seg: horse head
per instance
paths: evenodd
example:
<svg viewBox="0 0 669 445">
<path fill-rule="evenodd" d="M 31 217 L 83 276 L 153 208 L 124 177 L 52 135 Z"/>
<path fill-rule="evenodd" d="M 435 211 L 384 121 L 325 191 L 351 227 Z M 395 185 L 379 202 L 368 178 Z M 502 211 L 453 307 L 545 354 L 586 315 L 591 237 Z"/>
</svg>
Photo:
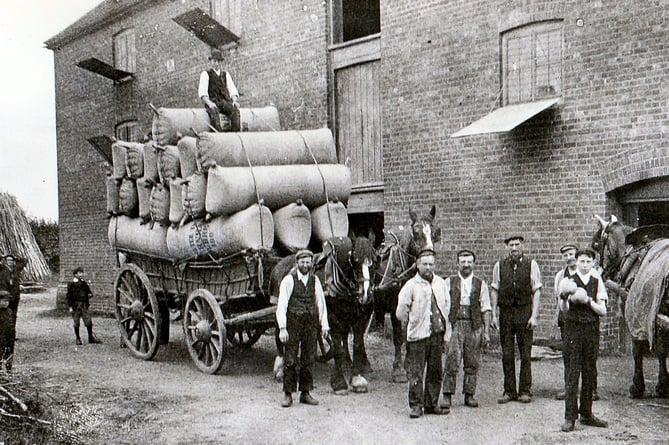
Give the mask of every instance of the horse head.
<svg viewBox="0 0 669 445">
<path fill-rule="evenodd" d="M 370 230 L 368 236 L 356 236 L 353 232 L 351 235 L 353 245 L 352 258 L 351 258 L 354 271 L 355 280 L 357 287 L 357 294 L 359 302 L 364 305 L 370 302 L 372 291 L 372 273 L 375 269 L 378 257 L 374 247 L 375 237 L 374 231 Z"/>
<path fill-rule="evenodd" d="M 415 257 L 421 250 L 427 248 L 434 249 L 434 244 L 440 240 L 441 231 L 439 227 L 435 225 L 434 221 L 436 214 L 436 207 L 433 205 L 430 210 L 429 214 L 419 216 L 409 207 L 409 213 L 411 220 L 411 230 L 407 231 L 402 243 L 402 247 L 411 255 Z"/>
<path fill-rule="evenodd" d="M 353 244 L 351 238 L 344 236 L 337 236 L 328 239 L 323 244 L 323 256 L 325 260 L 324 280 L 323 284 L 327 296 L 338 298 L 353 295 L 355 287 L 355 277 L 353 263 Z"/>
<path fill-rule="evenodd" d="M 626 251 L 626 247 L 625 236 L 631 232 L 631 228 L 618 221 L 615 215 L 611 215 L 607 221 L 599 216 L 595 215 L 599 225 L 598 229 L 592 237 L 591 246 L 595 251 L 599 252 L 601 265 L 603 272 L 604 278 L 613 278 L 619 270 L 621 263 Z"/>
</svg>

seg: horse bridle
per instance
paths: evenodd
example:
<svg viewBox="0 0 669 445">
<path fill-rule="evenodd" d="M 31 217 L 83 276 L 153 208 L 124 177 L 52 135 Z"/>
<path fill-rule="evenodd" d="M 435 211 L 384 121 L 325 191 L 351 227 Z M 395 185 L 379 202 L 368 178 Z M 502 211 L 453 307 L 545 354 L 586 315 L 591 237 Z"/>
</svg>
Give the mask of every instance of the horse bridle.
<svg viewBox="0 0 669 445">
<path fill-rule="evenodd" d="M 326 264 L 325 268 L 326 274 L 326 281 L 328 285 L 330 296 L 337 297 L 350 294 L 355 292 L 357 294 L 355 284 L 352 279 L 347 278 L 345 272 L 339 264 L 336 257 L 336 250 L 334 244 L 330 239 L 324 242 L 324 252 L 326 252 Z M 354 272 L 355 275 L 355 268 L 354 268 L 349 254 L 349 264 Z M 360 300 L 360 295 L 355 295 L 359 302 Z M 329 249 L 325 249 L 326 245 Z"/>
<path fill-rule="evenodd" d="M 415 267 L 413 264 L 409 267 L 407 264 L 407 258 L 415 258 L 406 249 L 402 247 L 397 236 L 391 231 L 387 232 L 392 236 L 394 242 L 383 249 L 387 249 L 388 261 L 383 273 L 375 272 L 380 278 L 378 289 L 379 289 L 386 279 L 390 281 L 389 285 L 402 283 L 406 277 L 412 273 Z M 394 257 L 399 258 L 400 266 L 402 272 L 396 276 L 391 276 L 391 270 L 395 269 L 393 262 Z M 382 251 L 379 256 L 385 256 Z"/>
</svg>

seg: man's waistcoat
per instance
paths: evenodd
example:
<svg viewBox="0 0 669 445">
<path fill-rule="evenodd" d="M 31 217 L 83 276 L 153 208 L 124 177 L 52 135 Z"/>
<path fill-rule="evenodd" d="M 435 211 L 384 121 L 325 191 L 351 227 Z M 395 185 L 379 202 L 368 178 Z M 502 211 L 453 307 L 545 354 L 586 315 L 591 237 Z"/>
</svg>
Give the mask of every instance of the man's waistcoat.
<svg viewBox="0 0 669 445">
<path fill-rule="evenodd" d="M 209 98 L 217 105 L 224 101 L 232 101 L 227 87 L 227 75 L 225 71 L 221 71 L 220 77 L 213 69 L 209 69 L 207 72 L 209 76 L 208 91 Z"/>
<path fill-rule="evenodd" d="M 306 287 L 298 277 L 297 271 L 292 273 L 293 281 L 293 291 L 288 303 L 287 312 L 288 314 L 301 315 L 308 312 L 316 318 L 318 314 L 315 301 L 315 282 L 314 275 L 310 273 Z"/>
<path fill-rule="evenodd" d="M 480 302 L 480 298 L 482 283 L 480 279 L 475 276 L 472 279 L 472 286 L 470 296 L 470 310 L 471 328 L 475 330 L 480 328 L 482 324 L 482 318 Z M 451 306 L 449 316 L 450 322 L 452 326 L 456 322 L 460 306 L 461 296 L 461 280 L 458 274 L 450 277 L 450 288 Z"/>
<path fill-rule="evenodd" d="M 523 257 L 522 261 L 518 262 L 515 270 L 512 259 L 508 257 L 500 262 L 500 276 L 498 305 L 502 308 L 516 306 L 524 306 L 532 303 L 531 266 L 532 260 L 527 257 Z"/>
<path fill-rule="evenodd" d="M 588 304 L 580 303 L 570 303 L 569 311 L 567 313 L 565 317 L 565 321 L 573 321 L 581 323 L 586 323 L 595 322 L 599 319 L 598 315 L 594 313 Z M 596 298 L 599 283 L 599 279 L 592 276 L 590 278 L 587 285 L 583 283 L 579 276 L 575 274 L 572 278 L 575 282 L 577 286 L 586 290 L 588 296 L 594 299 Z"/>
</svg>

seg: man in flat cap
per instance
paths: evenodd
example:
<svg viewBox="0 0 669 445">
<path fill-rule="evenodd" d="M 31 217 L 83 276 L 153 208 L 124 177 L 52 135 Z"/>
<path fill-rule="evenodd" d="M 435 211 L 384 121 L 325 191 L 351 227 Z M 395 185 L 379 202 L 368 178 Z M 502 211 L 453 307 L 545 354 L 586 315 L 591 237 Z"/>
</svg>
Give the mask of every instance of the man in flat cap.
<svg viewBox="0 0 669 445">
<path fill-rule="evenodd" d="M 225 114 L 230 120 L 230 131 L 235 132 L 241 131 L 241 124 L 239 100 L 239 94 L 230 74 L 221 68 L 225 59 L 222 51 L 218 49 L 212 49 L 209 59 L 211 63 L 210 69 L 203 71 L 200 76 L 198 90 L 198 95 L 203 103 L 210 118 L 211 124 L 218 132 L 223 131 L 219 113 Z"/>
<path fill-rule="evenodd" d="M 605 316 L 607 311 L 606 304 L 608 297 L 602 279 L 592 274 L 592 270 L 596 255 L 594 250 L 588 247 L 577 251 L 576 255 L 577 271 L 572 277 L 563 279 L 559 286 L 560 298 L 560 306 L 564 319 L 564 338 L 568 361 L 565 369 L 566 379 L 565 420 L 561 428 L 564 432 L 573 431 L 575 422 L 580 413 L 580 424 L 598 427 L 607 427 L 608 423 L 596 417 L 592 414 L 592 396 L 595 376 L 599 331 L 598 317 Z M 578 394 L 579 380 L 581 380 L 580 407 Z"/>
<path fill-rule="evenodd" d="M 280 406 L 289 407 L 293 404 L 292 393 L 299 389 L 300 393 L 299 402 L 308 405 L 317 405 L 318 401 L 311 396 L 310 392 L 313 388 L 313 377 L 312 370 L 317 349 L 317 338 L 320 326 L 321 333 L 326 340 L 329 336 L 329 328 L 325 298 L 320 280 L 313 272 L 313 253 L 308 250 L 300 250 L 295 254 L 296 266 L 281 280 L 276 315 L 280 341 L 285 345 L 284 360 L 283 395 Z M 298 360 L 299 351 L 299 381 L 297 370 Z"/>
<path fill-rule="evenodd" d="M 79 332 L 81 319 L 83 321 L 88 333 L 88 344 L 101 344 L 102 342 L 93 333 L 93 327 L 92 320 L 89 309 L 90 305 L 90 299 L 94 296 L 89 285 L 85 280 L 85 272 L 83 268 L 78 267 L 73 270 L 73 279 L 68 284 L 67 288 L 66 299 L 73 321 L 73 328 L 75 335 L 75 345 L 83 345 Z"/>
<path fill-rule="evenodd" d="M 492 328 L 499 328 L 502 351 L 502 362 L 504 377 L 504 392 L 498 403 L 502 404 L 517 400 L 523 403 L 532 402 L 531 350 L 533 338 L 533 330 L 537 325 L 538 321 L 542 283 L 538 263 L 524 254 L 523 248 L 524 236 L 514 235 L 504 240 L 509 255 L 494 264 L 491 286 Z M 515 360 L 515 346 L 517 342 L 521 361 L 518 387 L 516 387 Z M 496 312 L 499 305 L 499 319 Z"/>
<path fill-rule="evenodd" d="M 8 366 L 9 365 L 10 370 L 14 351 L 15 337 L 18 308 L 20 301 L 20 288 L 21 274 L 28 261 L 22 258 L 18 258 L 11 254 L 3 255 L 0 265 L 0 291 L 9 294 L 4 297 L 9 299 L 8 308 L 11 312 L 11 329 L 8 330 L 8 341 L 6 353 Z"/>
<path fill-rule="evenodd" d="M 448 414 L 449 411 L 441 408 L 438 403 L 442 378 L 442 357 L 444 344 L 450 340 L 451 328 L 449 320 L 450 300 L 445 280 L 434 274 L 435 260 L 435 252 L 431 249 L 423 249 L 416 258 L 417 274 L 405 283 L 399 293 L 396 316 L 401 322 L 406 334 L 406 356 L 405 360 L 409 387 L 408 398 L 410 410 L 410 418 L 418 418 L 424 414 Z"/>
<path fill-rule="evenodd" d="M 478 407 L 478 402 L 474 397 L 477 381 L 477 375 L 479 367 L 481 343 L 488 344 L 490 337 L 489 331 L 491 308 L 489 292 L 487 283 L 474 275 L 473 268 L 476 258 L 474 252 L 468 249 L 464 249 L 457 252 L 458 268 L 458 274 L 446 278 L 446 287 L 449 291 L 450 303 L 449 321 L 452 327 L 452 333 L 446 356 L 446 363 L 442 389 L 443 395 L 441 408 L 450 410 L 451 404 L 451 398 L 456 388 L 456 383 L 461 361 L 463 364 L 463 382 L 464 404 L 469 407 Z"/>
<path fill-rule="evenodd" d="M 560 337 L 564 343 L 564 322 L 559 305 L 559 285 L 562 279 L 571 277 L 576 274 L 576 253 L 578 249 L 577 245 L 572 243 L 568 243 L 560 246 L 560 253 L 564 262 L 564 267 L 555 275 L 554 286 L 554 294 L 556 298 L 556 309 L 557 307 L 555 322 L 554 326 L 558 328 L 560 332 Z M 566 369 L 568 361 L 566 354 L 566 348 L 563 347 L 562 351 L 563 357 L 563 363 L 564 369 Z M 565 396 L 565 390 L 557 392 L 556 399 L 559 400 L 564 400 Z M 565 386 L 566 384 L 566 372 L 565 374 Z"/>
</svg>

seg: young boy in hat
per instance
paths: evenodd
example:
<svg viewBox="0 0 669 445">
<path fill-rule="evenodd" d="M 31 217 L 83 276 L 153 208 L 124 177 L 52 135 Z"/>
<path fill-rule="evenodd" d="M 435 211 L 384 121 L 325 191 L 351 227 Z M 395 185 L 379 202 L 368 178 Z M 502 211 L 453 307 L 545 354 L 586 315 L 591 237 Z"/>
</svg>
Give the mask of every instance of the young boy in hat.
<svg viewBox="0 0 669 445">
<path fill-rule="evenodd" d="M 576 255 L 577 270 L 575 275 L 560 282 L 560 308 L 564 317 L 564 340 L 568 362 L 565 371 L 566 375 L 565 421 L 562 426 L 562 432 L 574 431 L 575 421 L 580 413 L 580 424 L 598 427 L 607 427 L 608 423 L 592 415 L 592 397 L 596 365 L 599 330 L 598 318 L 606 314 L 607 293 L 602 280 L 591 273 L 596 254 L 591 248 L 579 249 Z M 577 393 L 580 379 L 582 379 L 580 397 L 580 407 Z"/>
<path fill-rule="evenodd" d="M 434 274 L 435 260 L 435 252 L 431 249 L 423 249 L 418 255 L 416 260 L 417 274 L 406 282 L 400 291 L 395 315 L 406 331 L 406 358 L 405 358 L 409 389 L 408 394 L 410 413 L 410 418 L 418 418 L 425 414 L 445 415 L 449 413 L 449 409 L 442 409 L 438 403 L 443 371 L 442 356 L 444 343 L 449 342 L 451 335 L 451 326 L 449 320 L 450 301 L 448 289 L 444 279 Z"/>
<path fill-rule="evenodd" d="M 219 132 L 223 130 L 220 120 L 219 113 L 223 113 L 230 119 L 231 127 L 230 131 L 235 132 L 241 131 L 240 107 L 238 102 L 239 98 L 239 94 L 230 74 L 222 69 L 222 65 L 225 59 L 222 51 L 218 49 L 212 49 L 209 59 L 211 63 L 210 69 L 203 71 L 200 76 L 198 90 L 198 95 L 203 103 L 210 118 L 211 125 Z"/>
<path fill-rule="evenodd" d="M 98 344 L 103 343 L 93 335 L 92 328 L 92 320 L 89 312 L 90 300 L 93 296 L 90 288 L 88 284 L 84 279 L 85 273 L 81 267 L 77 267 L 73 272 L 74 279 L 68 284 L 66 298 L 72 316 L 75 335 L 75 341 L 78 346 L 83 344 L 79 333 L 80 321 L 82 318 L 88 332 L 88 340 L 89 344 Z"/>
<path fill-rule="evenodd" d="M 317 349 L 317 340 L 319 325 L 324 339 L 329 338 L 329 328 L 325 298 L 320 280 L 313 272 L 313 253 L 308 250 L 300 250 L 295 254 L 296 266 L 281 281 L 276 313 L 277 323 L 279 330 L 279 340 L 285 345 L 282 407 L 289 407 L 293 404 L 292 393 L 299 389 L 300 393 L 299 403 L 310 405 L 317 405 L 318 401 L 311 396 L 310 392 L 313 388 L 313 375 L 312 370 Z M 297 370 L 299 362 L 299 382 Z"/>
</svg>

